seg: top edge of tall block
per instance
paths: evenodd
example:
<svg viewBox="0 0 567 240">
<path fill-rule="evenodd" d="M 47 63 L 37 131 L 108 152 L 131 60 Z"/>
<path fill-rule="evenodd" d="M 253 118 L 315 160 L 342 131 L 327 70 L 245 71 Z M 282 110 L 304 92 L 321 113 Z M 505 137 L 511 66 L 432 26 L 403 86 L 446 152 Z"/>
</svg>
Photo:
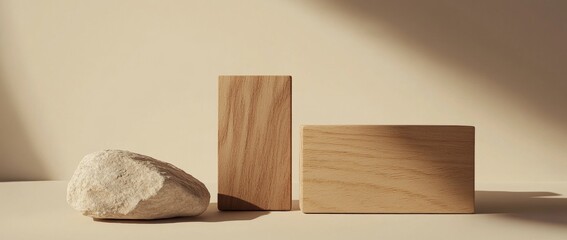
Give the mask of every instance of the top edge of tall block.
<svg viewBox="0 0 567 240">
<path fill-rule="evenodd" d="M 251 78 L 266 77 L 283 78 L 292 78 L 292 76 L 290 75 L 219 75 L 219 79 L 221 78 L 225 78 L 242 77 L 253 77 Z"/>
</svg>

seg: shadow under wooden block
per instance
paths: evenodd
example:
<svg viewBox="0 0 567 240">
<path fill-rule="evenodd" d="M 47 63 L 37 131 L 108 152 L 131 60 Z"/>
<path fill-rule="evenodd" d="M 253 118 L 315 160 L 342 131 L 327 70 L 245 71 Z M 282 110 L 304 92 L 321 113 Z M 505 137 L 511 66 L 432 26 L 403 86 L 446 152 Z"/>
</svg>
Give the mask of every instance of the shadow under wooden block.
<svg viewBox="0 0 567 240">
<path fill-rule="evenodd" d="M 474 158 L 475 128 L 470 126 L 407 126 L 369 125 L 323 126 L 302 126 L 301 135 L 300 178 L 300 207 L 304 213 L 474 213 Z"/>
<path fill-rule="evenodd" d="M 219 190 L 218 206 L 219 210 L 291 210 L 291 76 L 221 76 L 219 77 L 218 168 Z"/>
<path fill-rule="evenodd" d="M 218 209 L 222 211 L 239 210 L 254 211 L 265 210 L 260 207 L 254 204 L 249 202 L 232 196 L 228 196 L 223 194 L 218 194 L 218 202 L 223 202 L 223 204 L 222 205 L 218 205 Z"/>
</svg>

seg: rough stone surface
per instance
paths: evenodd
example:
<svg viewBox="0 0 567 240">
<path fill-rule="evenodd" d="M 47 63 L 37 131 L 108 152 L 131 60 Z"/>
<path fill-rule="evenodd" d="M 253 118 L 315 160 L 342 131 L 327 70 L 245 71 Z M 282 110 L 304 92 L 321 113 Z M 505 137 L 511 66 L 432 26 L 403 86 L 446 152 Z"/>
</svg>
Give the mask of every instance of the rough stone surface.
<svg viewBox="0 0 567 240">
<path fill-rule="evenodd" d="M 74 209 L 81 211 L 84 215 L 102 219 L 154 219 L 185 216 L 195 216 L 204 212 L 208 206 L 210 199 L 210 194 L 204 184 L 182 170 L 170 164 L 143 155 L 121 150 L 105 150 L 86 155 L 79 164 L 68 185 L 67 194 L 67 201 Z"/>
</svg>

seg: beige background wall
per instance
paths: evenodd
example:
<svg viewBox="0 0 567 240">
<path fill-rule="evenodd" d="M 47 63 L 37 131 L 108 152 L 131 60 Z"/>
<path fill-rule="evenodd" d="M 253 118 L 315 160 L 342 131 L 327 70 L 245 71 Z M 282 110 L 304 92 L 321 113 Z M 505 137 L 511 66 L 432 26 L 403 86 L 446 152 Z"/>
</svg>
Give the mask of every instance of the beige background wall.
<svg viewBox="0 0 567 240">
<path fill-rule="evenodd" d="M 477 180 L 482 181 L 544 181 L 567 180 L 567 20 L 567 1 L 382 1 L 374 4 L 363 1 L 261 1 L 84 1 L 0 0 L 0 180 L 68 179 L 83 154 L 106 148 L 127 149 L 172 162 L 204 181 L 216 181 L 217 78 L 218 74 L 293 74 L 293 128 L 294 180 L 297 176 L 299 124 L 464 124 L 477 126 Z"/>
</svg>

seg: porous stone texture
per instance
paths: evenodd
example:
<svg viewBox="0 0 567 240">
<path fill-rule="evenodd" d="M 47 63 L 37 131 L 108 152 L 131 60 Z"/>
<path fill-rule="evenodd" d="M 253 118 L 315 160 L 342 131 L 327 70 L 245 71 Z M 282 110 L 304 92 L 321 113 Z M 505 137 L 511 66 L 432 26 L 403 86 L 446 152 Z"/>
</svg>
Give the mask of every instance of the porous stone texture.
<svg viewBox="0 0 567 240">
<path fill-rule="evenodd" d="M 86 155 L 79 164 L 68 185 L 67 194 L 67 202 L 75 209 L 87 216 L 102 219 L 154 219 L 187 216 L 195 216 L 204 212 L 208 206 L 210 199 L 210 194 L 204 184 L 187 173 L 171 164 L 154 159 L 150 157 L 127 151 L 119 150 L 105 150 Z"/>
</svg>

